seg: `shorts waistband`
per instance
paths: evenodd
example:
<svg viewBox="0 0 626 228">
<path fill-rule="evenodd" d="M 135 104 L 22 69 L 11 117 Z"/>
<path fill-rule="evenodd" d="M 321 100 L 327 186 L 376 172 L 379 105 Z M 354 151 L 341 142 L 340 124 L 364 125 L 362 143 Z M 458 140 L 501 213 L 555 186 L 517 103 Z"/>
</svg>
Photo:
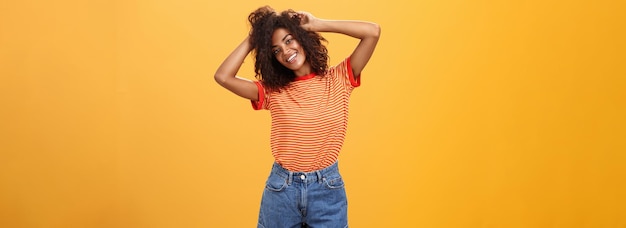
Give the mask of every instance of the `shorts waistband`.
<svg viewBox="0 0 626 228">
<path fill-rule="evenodd" d="M 334 174 L 339 176 L 338 163 L 337 161 L 331 165 L 327 167 L 322 169 L 309 172 L 296 172 L 290 171 L 286 169 L 279 164 L 274 162 L 271 172 L 286 179 L 289 186 L 293 182 L 316 182 L 314 181 L 322 182 L 325 178 L 330 176 Z"/>
</svg>

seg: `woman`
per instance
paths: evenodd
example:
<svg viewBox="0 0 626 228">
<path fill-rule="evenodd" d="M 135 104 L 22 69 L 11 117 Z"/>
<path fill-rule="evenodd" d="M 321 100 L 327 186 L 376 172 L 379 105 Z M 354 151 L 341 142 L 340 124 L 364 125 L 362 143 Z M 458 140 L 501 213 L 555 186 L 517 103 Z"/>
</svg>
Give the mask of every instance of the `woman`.
<svg viewBox="0 0 626 228">
<path fill-rule="evenodd" d="M 258 226 L 271 228 L 286 227 L 347 227 L 347 202 L 342 179 L 338 171 L 337 160 L 347 129 L 349 97 L 353 89 L 359 86 L 361 73 L 373 53 L 379 38 L 380 30 L 378 25 L 370 22 L 326 20 L 316 18 L 311 13 L 289 10 L 278 13 L 268 6 L 264 6 L 251 13 L 248 18 L 252 26 L 251 32 L 245 39 L 224 61 L 215 73 L 215 79 L 221 86 L 242 97 L 251 100 L 254 110 L 267 109 L 271 112 L 272 122 L 270 142 L 275 161 L 262 198 Z M 331 32 L 344 34 L 361 40 L 352 54 L 336 66 L 328 67 L 327 49 L 322 43 L 325 39 L 317 32 Z M 235 76 L 250 51 L 255 53 L 255 71 L 258 81 L 252 81 Z"/>
</svg>

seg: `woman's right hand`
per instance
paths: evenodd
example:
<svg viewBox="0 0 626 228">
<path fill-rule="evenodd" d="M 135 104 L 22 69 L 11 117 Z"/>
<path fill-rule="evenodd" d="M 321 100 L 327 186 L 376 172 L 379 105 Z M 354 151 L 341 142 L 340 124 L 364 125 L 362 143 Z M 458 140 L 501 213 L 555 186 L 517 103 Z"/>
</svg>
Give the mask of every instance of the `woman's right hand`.
<svg viewBox="0 0 626 228">
<path fill-rule="evenodd" d="M 249 34 L 230 55 L 224 60 L 215 73 L 214 77 L 217 83 L 223 87 L 236 94 L 247 99 L 255 101 L 258 100 L 258 88 L 254 82 L 245 78 L 235 76 L 236 75 L 246 57 L 252 49 L 251 39 Z"/>
</svg>

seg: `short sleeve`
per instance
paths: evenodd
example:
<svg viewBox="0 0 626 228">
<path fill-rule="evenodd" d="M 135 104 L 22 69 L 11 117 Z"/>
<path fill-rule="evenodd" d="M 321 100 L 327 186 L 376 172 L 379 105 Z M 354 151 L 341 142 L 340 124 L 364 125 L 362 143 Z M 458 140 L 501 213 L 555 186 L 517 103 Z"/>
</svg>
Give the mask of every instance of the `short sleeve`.
<svg viewBox="0 0 626 228">
<path fill-rule="evenodd" d="M 353 76 L 353 71 L 351 65 L 350 57 L 349 57 L 345 60 L 346 62 L 348 74 L 347 75 L 349 78 L 350 84 L 354 87 L 359 87 L 361 83 L 361 74 L 355 76 L 354 74 Z"/>
<path fill-rule="evenodd" d="M 337 77 L 341 80 L 345 82 L 346 86 L 353 88 L 359 87 L 361 83 L 361 79 L 360 75 L 354 76 L 351 65 L 350 61 L 349 57 L 337 65 L 333 67 L 332 66 L 331 72 Z"/>
<path fill-rule="evenodd" d="M 260 98 L 256 101 L 251 100 L 251 103 L 254 110 L 256 110 L 267 109 L 268 95 L 268 94 L 265 90 L 261 82 L 260 81 L 256 81 L 253 83 L 255 83 L 258 89 L 258 98 Z"/>
</svg>

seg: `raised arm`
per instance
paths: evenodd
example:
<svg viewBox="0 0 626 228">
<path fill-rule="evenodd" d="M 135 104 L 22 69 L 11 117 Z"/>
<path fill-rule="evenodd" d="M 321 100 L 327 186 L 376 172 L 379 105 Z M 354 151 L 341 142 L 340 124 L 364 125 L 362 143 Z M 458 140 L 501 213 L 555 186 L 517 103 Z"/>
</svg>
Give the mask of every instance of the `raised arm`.
<svg viewBox="0 0 626 228">
<path fill-rule="evenodd" d="M 331 32 L 344 34 L 361 40 L 353 52 L 350 57 L 352 69 L 355 76 L 359 76 L 361 72 L 366 65 L 373 53 L 377 44 L 381 30 L 378 24 L 369 22 L 359 21 L 331 20 L 327 20 L 316 18 L 311 14 L 307 12 L 298 12 L 297 16 L 301 18 L 301 26 L 307 30 L 318 32 Z"/>
<path fill-rule="evenodd" d="M 245 58 L 252 49 L 248 36 L 244 41 L 226 58 L 216 71 L 214 76 L 217 83 L 234 93 L 240 96 L 254 101 L 258 100 L 258 89 L 254 82 L 250 80 L 236 76 L 236 75 L 242 64 Z"/>
</svg>

